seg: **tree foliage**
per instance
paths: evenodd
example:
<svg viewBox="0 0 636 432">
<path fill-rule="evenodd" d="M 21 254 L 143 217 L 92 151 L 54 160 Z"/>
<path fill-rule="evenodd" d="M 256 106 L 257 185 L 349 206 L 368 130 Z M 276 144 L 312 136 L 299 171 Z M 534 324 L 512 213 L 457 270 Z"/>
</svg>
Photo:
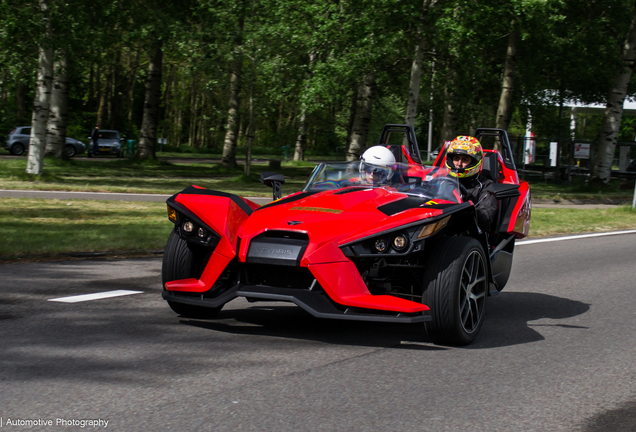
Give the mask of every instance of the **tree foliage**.
<svg viewBox="0 0 636 432">
<path fill-rule="evenodd" d="M 336 154 L 343 158 L 355 131 L 359 86 L 373 76 L 372 104 L 363 125 L 369 138 L 361 147 L 372 145 L 383 124 L 404 122 L 416 46 L 421 47 L 421 79 L 414 126 L 421 142 L 426 140 L 429 119 L 433 121 L 433 142 L 438 144 L 453 133 L 470 133 L 478 126 L 495 126 L 504 82 L 504 69 L 511 31 L 516 31 L 516 62 L 509 100 L 512 114 L 509 129 L 522 131 L 529 117 L 541 136 L 567 136 L 567 122 L 559 120 L 558 105 L 568 100 L 604 103 L 621 62 L 621 51 L 634 2 L 619 0 L 437 0 L 422 22 L 423 0 L 185 0 L 108 2 L 104 0 L 50 0 L 52 34 L 45 40 L 44 22 L 36 0 L 0 0 L 0 126 L 5 134 L 15 126 L 29 122 L 35 97 L 38 50 L 45 46 L 54 50 L 54 59 L 67 52 L 68 69 L 68 135 L 84 140 L 97 121 L 105 128 L 119 129 L 128 139 L 143 140 L 142 156 L 155 157 L 157 137 L 166 138 L 170 146 L 221 150 L 228 139 L 228 126 L 234 128 L 230 158 L 251 139 L 254 146 L 271 148 L 282 156 L 285 148 L 298 159 L 315 152 Z M 159 77 L 154 132 L 149 135 L 141 130 L 147 103 L 146 81 L 152 76 Z M 151 59 L 159 44 L 162 52 L 161 73 L 152 72 Z M 636 92 L 633 82 L 629 84 L 628 97 Z"/>
</svg>

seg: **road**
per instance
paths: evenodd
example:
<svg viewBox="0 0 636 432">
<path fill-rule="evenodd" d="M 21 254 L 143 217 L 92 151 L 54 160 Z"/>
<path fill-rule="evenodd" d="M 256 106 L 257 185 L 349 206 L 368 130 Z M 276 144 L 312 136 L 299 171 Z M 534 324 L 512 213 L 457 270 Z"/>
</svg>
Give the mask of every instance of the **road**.
<svg viewBox="0 0 636 432">
<path fill-rule="evenodd" d="M 5 430 L 85 430 L 57 425 L 58 420 L 107 419 L 107 429 L 118 431 L 500 431 L 538 431 L 624 432 L 636 430 L 636 315 L 633 308 L 635 234 L 517 245 L 511 281 L 504 292 L 489 299 L 486 322 L 475 344 L 462 348 L 431 345 L 417 325 L 377 324 L 318 320 L 285 303 L 248 303 L 240 298 L 227 305 L 216 320 L 194 320 L 177 317 L 160 298 L 160 259 L 116 259 L 0 264 L 0 416 Z M 117 290 L 140 291 L 124 296 L 68 303 L 50 299 Z M 27 419 L 54 423 L 50 426 L 20 427 L 6 423 Z"/>
</svg>

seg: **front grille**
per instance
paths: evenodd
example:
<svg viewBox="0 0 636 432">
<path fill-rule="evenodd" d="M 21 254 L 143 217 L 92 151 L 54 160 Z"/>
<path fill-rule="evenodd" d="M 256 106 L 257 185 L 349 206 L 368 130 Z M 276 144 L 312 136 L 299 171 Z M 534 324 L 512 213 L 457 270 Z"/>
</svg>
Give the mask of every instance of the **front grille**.
<svg viewBox="0 0 636 432">
<path fill-rule="evenodd" d="M 304 289 L 308 289 L 317 284 L 309 269 L 302 267 L 281 266 L 268 264 L 246 263 L 243 266 L 243 283 L 247 285 L 256 285 L 283 288 Z"/>
</svg>

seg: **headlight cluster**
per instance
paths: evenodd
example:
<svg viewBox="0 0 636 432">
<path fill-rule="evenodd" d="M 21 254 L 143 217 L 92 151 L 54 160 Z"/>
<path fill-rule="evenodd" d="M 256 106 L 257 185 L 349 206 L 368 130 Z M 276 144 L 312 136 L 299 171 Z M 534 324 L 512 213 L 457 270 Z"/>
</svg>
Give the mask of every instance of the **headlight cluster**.
<svg viewBox="0 0 636 432">
<path fill-rule="evenodd" d="M 407 250 L 410 243 L 409 236 L 404 233 L 395 233 L 395 234 L 383 236 L 378 237 L 371 240 L 373 252 L 382 254 L 389 253 L 391 249 L 399 253 L 401 253 Z"/>
<path fill-rule="evenodd" d="M 220 238 L 215 232 L 198 220 L 194 217 L 187 217 L 186 215 L 179 213 L 172 207 L 168 204 L 167 209 L 169 220 L 173 222 L 177 226 L 180 236 L 187 241 L 213 247 L 217 244 Z"/>
<path fill-rule="evenodd" d="M 425 239 L 429 238 L 445 228 L 448 224 L 451 217 L 450 215 L 440 219 L 436 219 L 432 221 L 428 220 L 424 223 L 411 224 L 394 230 L 356 241 L 341 246 L 344 255 L 348 257 L 378 257 L 378 255 L 399 257 L 418 252 L 423 250 Z"/>
</svg>

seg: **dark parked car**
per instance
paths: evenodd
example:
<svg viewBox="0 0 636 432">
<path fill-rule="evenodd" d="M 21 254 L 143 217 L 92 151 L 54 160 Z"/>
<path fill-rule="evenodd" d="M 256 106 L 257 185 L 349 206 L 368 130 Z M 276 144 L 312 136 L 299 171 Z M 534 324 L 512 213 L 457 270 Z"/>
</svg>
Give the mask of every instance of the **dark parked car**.
<svg viewBox="0 0 636 432">
<path fill-rule="evenodd" d="M 90 158 L 93 154 L 103 155 L 114 155 L 120 157 L 124 157 L 125 148 L 123 146 L 124 138 L 121 137 L 119 132 L 115 130 L 101 130 L 100 128 L 99 132 L 98 147 L 97 152 L 93 153 L 93 144 L 92 140 L 90 141 L 88 154 Z"/>
<path fill-rule="evenodd" d="M 5 138 L 5 147 L 12 155 L 20 155 L 27 152 L 30 140 L 31 126 L 20 126 L 13 129 Z M 86 150 L 86 145 L 80 141 L 66 136 L 66 143 L 65 150 L 68 157 L 72 157 L 78 154 L 83 154 Z"/>
</svg>

